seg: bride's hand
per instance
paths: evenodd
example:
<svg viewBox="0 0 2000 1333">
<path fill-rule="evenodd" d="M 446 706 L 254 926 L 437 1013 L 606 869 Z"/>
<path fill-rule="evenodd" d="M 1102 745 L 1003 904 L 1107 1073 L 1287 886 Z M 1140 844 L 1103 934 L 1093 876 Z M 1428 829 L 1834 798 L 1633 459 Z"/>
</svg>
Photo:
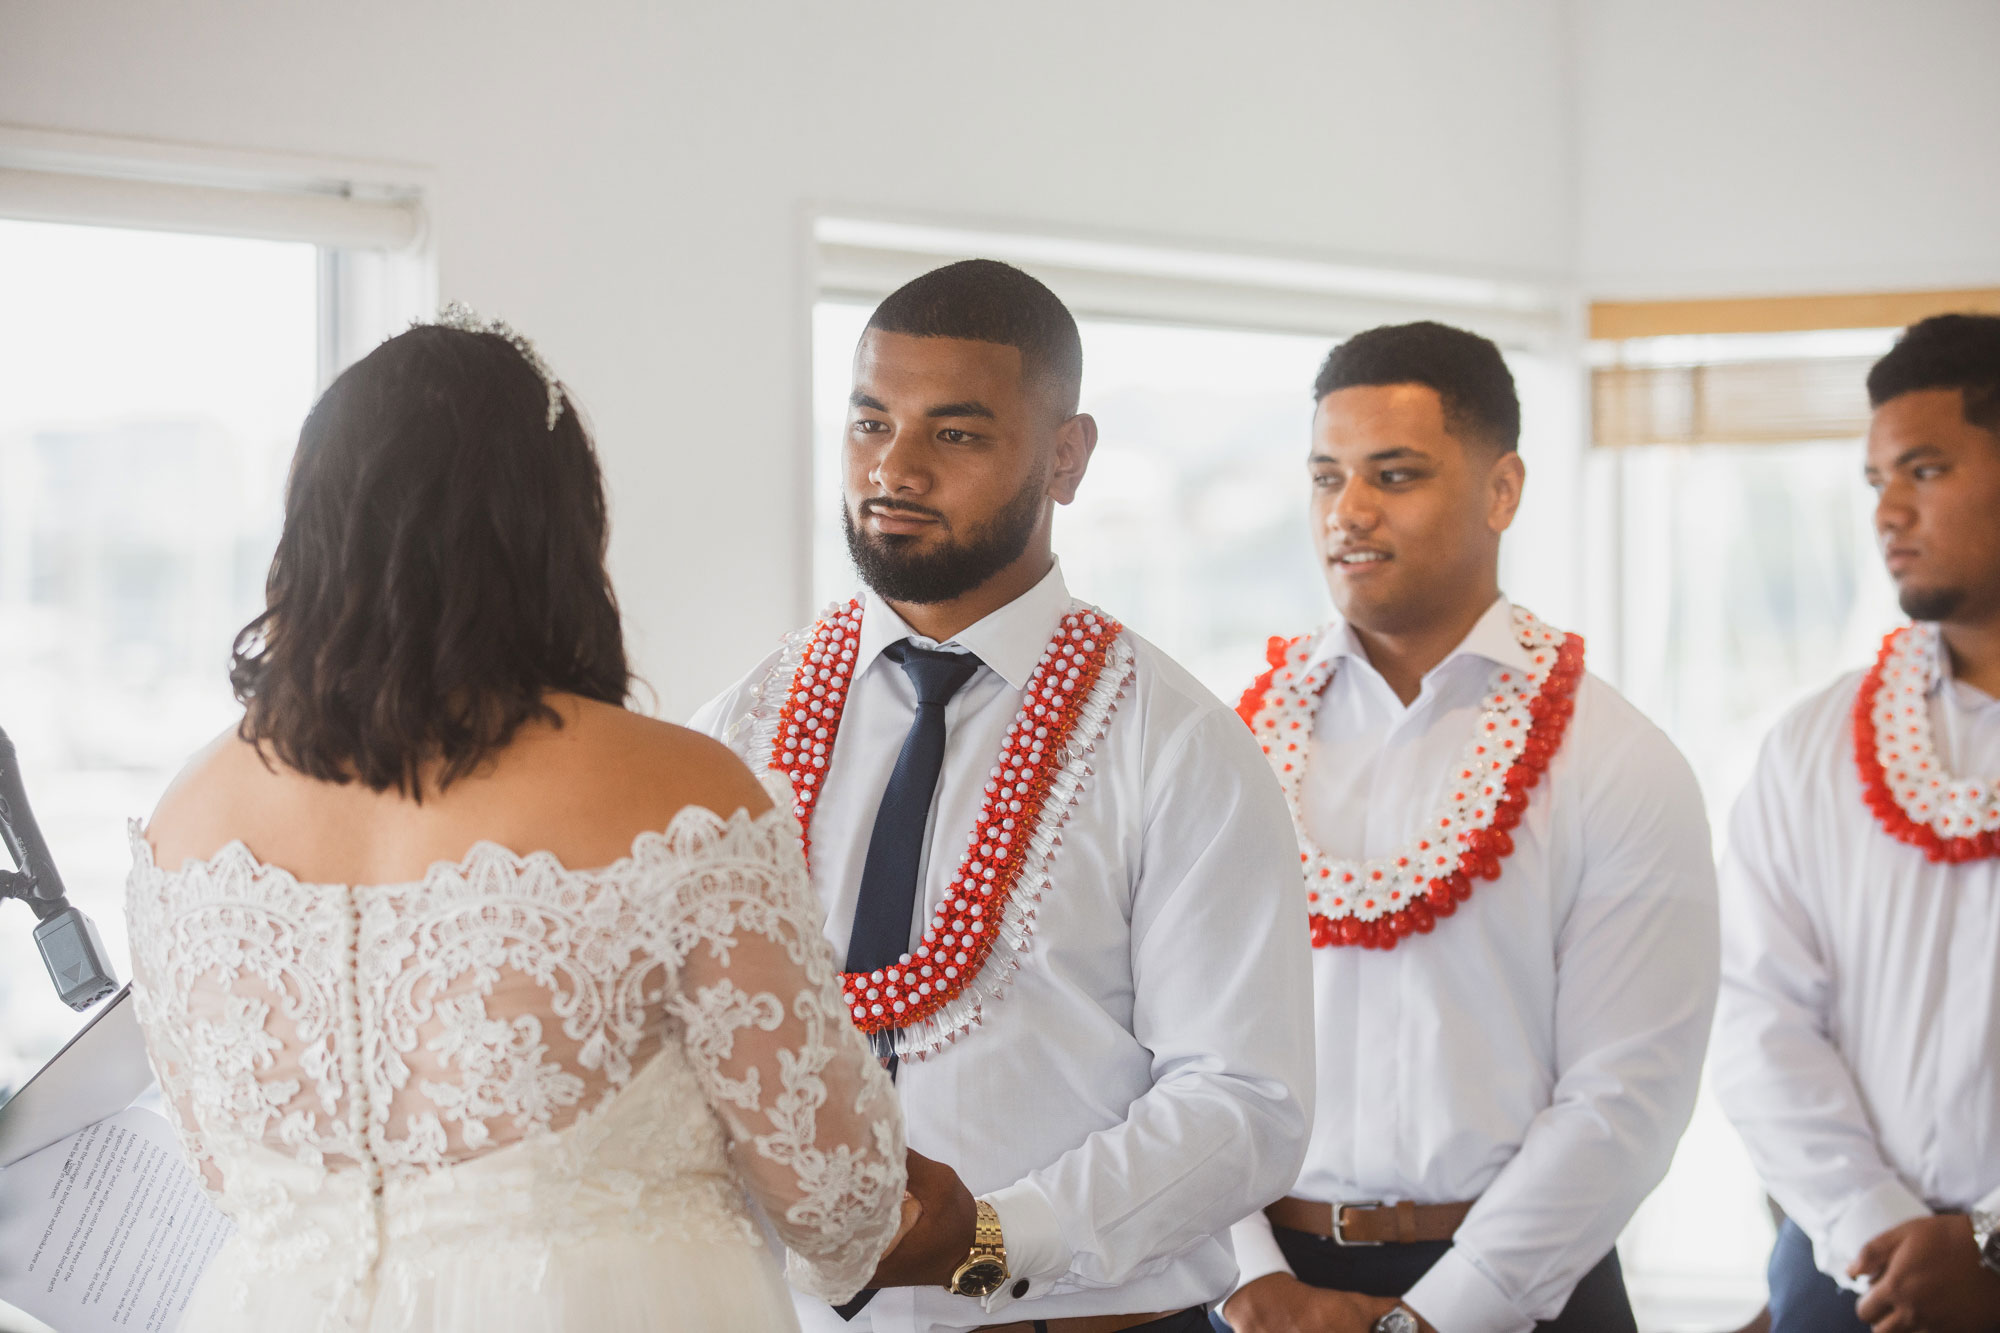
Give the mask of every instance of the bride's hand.
<svg viewBox="0 0 2000 1333">
<path fill-rule="evenodd" d="M 892 1252 L 917 1226 L 923 1215 L 923 1206 L 917 1198 L 906 1191 L 902 1196 L 901 1207 L 901 1221 L 894 1238 L 885 1253 Z"/>
</svg>

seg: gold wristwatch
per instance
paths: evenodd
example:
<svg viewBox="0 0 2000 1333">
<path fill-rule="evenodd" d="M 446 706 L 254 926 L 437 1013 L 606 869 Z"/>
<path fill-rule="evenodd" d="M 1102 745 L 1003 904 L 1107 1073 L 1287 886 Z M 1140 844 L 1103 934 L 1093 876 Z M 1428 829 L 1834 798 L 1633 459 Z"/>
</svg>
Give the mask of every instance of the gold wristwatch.
<svg viewBox="0 0 2000 1333">
<path fill-rule="evenodd" d="M 969 1254 L 953 1274 L 947 1289 L 955 1294 L 982 1299 L 997 1290 L 1010 1276 L 999 1217 L 992 1205 L 984 1200 L 977 1200 L 974 1239 Z"/>
</svg>

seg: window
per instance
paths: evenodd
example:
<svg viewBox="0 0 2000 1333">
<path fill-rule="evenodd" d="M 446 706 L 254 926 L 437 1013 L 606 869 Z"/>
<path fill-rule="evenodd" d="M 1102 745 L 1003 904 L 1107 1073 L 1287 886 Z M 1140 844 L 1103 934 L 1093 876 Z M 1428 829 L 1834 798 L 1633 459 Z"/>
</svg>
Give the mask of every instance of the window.
<svg viewBox="0 0 2000 1333">
<path fill-rule="evenodd" d="M 316 387 L 318 255 L 313 245 L 8 221 L 0 222 L 0 361 L 9 384 L 0 395 L 0 721 L 17 744 L 31 800 L 74 900 L 97 922 L 124 978 L 130 976 L 121 898 L 126 858 L 123 817 L 145 818 L 171 775 L 194 749 L 228 725 L 235 713 L 225 673 L 231 636 L 262 604 L 262 579 L 277 532 L 286 464 Z M 33 949 L 26 911 L 10 906 L 0 917 L 0 1088 L 25 1076 L 76 1028 L 77 1017 L 56 1001 Z"/>
<path fill-rule="evenodd" d="M 1700 780 L 1719 852 L 1731 806 L 1749 776 L 1762 740 L 1788 708 L 1847 668 L 1865 666 L 1882 634 L 1899 621 L 1891 587 L 1879 565 L 1871 528 L 1873 497 L 1861 480 L 1866 368 L 1891 343 L 1892 331 L 1636 339 L 1595 346 L 1593 479 L 1609 519 L 1594 546 L 1605 554 L 1594 566 L 1613 609 L 1606 655 L 1614 684 L 1675 740 Z M 1774 1234 L 1761 1183 L 1735 1131 L 1705 1089 L 1667 1179 L 1642 1207 L 1621 1244 L 1642 1326 L 1664 1329 L 1728 1327 L 1750 1317 L 1765 1301 L 1764 1268 Z"/>
<path fill-rule="evenodd" d="M 122 978 L 130 975 L 121 901 L 128 854 L 123 819 L 146 817 L 179 765 L 238 715 L 225 677 L 232 635 L 262 607 L 263 579 L 281 521 L 284 476 L 305 410 L 332 374 L 435 302 L 417 178 L 398 170 L 371 184 L 373 169 L 0 128 L 0 410 L 0 723 L 16 743 L 31 800 L 71 896 L 97 923 Z M 0 1100 L 76 1029 L 79 1019 L 56 1000 L 33 946 L 27 910 L 0 904 Z"/>
</svg>

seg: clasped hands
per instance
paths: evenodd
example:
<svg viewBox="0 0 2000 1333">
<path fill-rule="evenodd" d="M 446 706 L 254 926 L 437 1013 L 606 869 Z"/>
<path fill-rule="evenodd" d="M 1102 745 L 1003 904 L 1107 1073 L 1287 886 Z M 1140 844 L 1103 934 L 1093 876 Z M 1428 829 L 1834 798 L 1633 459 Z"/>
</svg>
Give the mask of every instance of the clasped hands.
<svg viewBox="0 0 2000 1333">
<path fill-rule="evenodd" d="M 1869 1241 L 1849 1270 L 1850 1277 L 1868 1277 L 1872 1284 L 1857 1306 L 1857 1315 L 1877 1333 L 2000 1333 L 2000 1276 L 1981 1264 L 1969 1218 L 1961 1213 L 1915 1219 L 1888 1230 Z"/>
<path fill-rule="evenodd" d="M 969 1255 L 974 1241 L 976 1212 L 974 1199 L 953 1168 L 911 1150 L 907 1152 L 908 1183 L 902 1204 L 902 1221 L 895 1242 L 881 1260 L 867 1285 L 872 1288 L 933 1285 L 945 1287 Z"/>
<path fill-rule="evenodd" d="M 1289 1273 L 1272 1273 L 1251 1282 L 1227 1299 L 1221 1314 L 1236 1333 L 1368 1333 L 1379 1318 L 1397 1307 L 1398 1300 L 1313 1287 Z M 1419 1318 L 1419 1327 L 1426 1333 L 1436 1332 Z"/>
</svg>

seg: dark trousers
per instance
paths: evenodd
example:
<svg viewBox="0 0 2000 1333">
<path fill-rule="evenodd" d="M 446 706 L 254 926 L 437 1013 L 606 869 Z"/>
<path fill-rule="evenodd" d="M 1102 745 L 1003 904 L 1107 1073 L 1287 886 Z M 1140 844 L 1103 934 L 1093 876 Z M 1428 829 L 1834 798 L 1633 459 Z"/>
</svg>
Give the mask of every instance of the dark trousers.
<svg viewBox="0 0 2000 1333">
<path fill-rule="evenodd" d="M 1450 1248 L 1449 1242 L 1398 1244 L 1367 1247 L 1342 1247 L 1331 1239 L 1273 1226 L 1273 1234 L 1297 1278 L 1313 1286 L 1375 1296 L 1404 1296 Z M 1638 1333 L 1615 1250 L 1583 1277 L 1559 1317 L 1535 1326 L 1549 1333 Z"/>
<path fill-rule="evenodd" d="M 1201 1307 L 1192 1307 L 1188 1309 L 1136 1327 L 1127 1333 L 1208 1333 L 1209 1326 L 1205 1309 Z"/>
<path fill-rule="evenodd" d="M 1132 1327 L 1126 1333 L 1209 1333 L 1210 1327 L 1208 1316 L 1204 1307 L 1198 1306 Z M 1036 1333 L 1046 1333 L 1047 1321 L 1030 1321 Z"/>
<path fill-rule="evenodd" d="M 1190 1307 L 1189 1309 L 1132 1327 L 1125 1333 L 1210 1333 L 1209 1319 L 1204 1307 Z M 1035 1333 L 1047 1333 L 1048 1321 L 1034 1320 L 1029 1322 Z"/>
<path fill-rule="evenodd" d="M 1782 1223 L 1768 1264 L 1770 1333 L 1866 1333 L 1867 1327 L 1855 1313 L 1858 1295 L 1843 1288 L 1816 1268 L 1811 1242 L 1795 1223 L 1788 1219 Z"/>
</svg>

